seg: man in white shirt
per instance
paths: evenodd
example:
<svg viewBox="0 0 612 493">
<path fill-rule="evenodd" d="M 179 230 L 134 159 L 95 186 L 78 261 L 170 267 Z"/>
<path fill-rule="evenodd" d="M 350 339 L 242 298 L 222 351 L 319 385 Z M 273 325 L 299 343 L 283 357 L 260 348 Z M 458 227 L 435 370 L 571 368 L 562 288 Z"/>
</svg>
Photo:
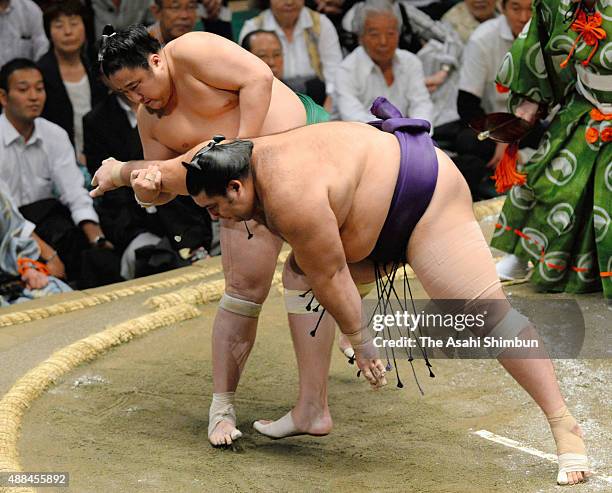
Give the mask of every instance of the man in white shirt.
<svg viewBox="0 0 612 493">
<path fill-rule="evenodd" d="M 531 0 L 502 0 L 502 15 L 482 23 L 473 33 L 463 53 L 463 64 L 459 76 L 459 94 L 457 100 L 457 109 L 463 121 L 468 122 L 487 113 L 507 111 L 508 91 L 495 85 L 495 79 L 498 70 L 506 54 L 531 17 Z M 479 143 L 473 140 L 472 145 L 483 150 L 475 153 L 488 161 L 487 166 L 494 169 L 503 155 L 507 144 L 499 144 L 492 146 L 491 142 Z"/>
<path fill-rule="evenodd" d="M 112 247 L 104 238 L 92 201 L 83 185 L 84 177 L 77 167 L 74 151 L 67 134 L 61 127 L 40 117 L 46 97 L 42 75 L 34 62 L 26 59 L 16 59 L 4 65 L 0 71 L 0 102 L 4 110 L 0 118 L 0 177 L 7 185 L 14 200 L 24 216 L 36 225 L 36 233 L 44 240 L 55 248 L 66 267 L 68 278 L 77 278 L 80 274 L 80 252 L 74 248 L 85 249 L 89 246 Z M 74 232 L 75 225 L 79 226 L 81 231 Z M 59 201 L 54 199 L 54 194 L 59 195 Z"/>
<path fill-rule="evenodd" d="M 254 18 L 246 21 L 240 33 L 240 44 L 248 33 L 257 30 L 275 31 L 281 41 L 284 60 L 284 77 L 286 81 L 297 78 L 313 78 L 318 77 L 325 82 L 327 98 L 324 106 L 327 111 L 331 113 L 334 90 L 334 82 L 337 68 L 342 60 L 342 53 L 337 33 L 332 23 L 326 16 L 304 7 L 304 0 L 294 0 L 289 6 L 281 5 L 284 0 L 274 0 L 271 4 L 271 8 Z M 280 22 L 287 25 L 281 25 L 275 16 L 275 12 L 281 12 L 283 18 Z M 320 75 L 316 65 L 320 65 Z"/>
<path fill-rule="evenodd" d="M 41 10 L 32 0 L 0 0 L 0 67 L 14 58 L 25 58 L 37 60 L 49 50 L 49 44 L 43 26 L 43 18 Z"/>
<path fill-rule="evenodd" d="M 398 49 L 399 39 L 399 21 L 391 4 L 386 0 L 368 0 L 362 9 L 357 12 L 355 22 L 359 29 L 360 45 L 340 65 L 337 72 L 336 83 L 336 101 L 341 120 L 366 122 L 374 119 L 369 110 L 374 99 L 379 96 L 384 96 L 406 116 L 412 118 L 420 118 L 432 122 L 434 114 L 433 104 L 426 86 L 422 63 L 417 56 L 407 51 Z"/>
</svg>

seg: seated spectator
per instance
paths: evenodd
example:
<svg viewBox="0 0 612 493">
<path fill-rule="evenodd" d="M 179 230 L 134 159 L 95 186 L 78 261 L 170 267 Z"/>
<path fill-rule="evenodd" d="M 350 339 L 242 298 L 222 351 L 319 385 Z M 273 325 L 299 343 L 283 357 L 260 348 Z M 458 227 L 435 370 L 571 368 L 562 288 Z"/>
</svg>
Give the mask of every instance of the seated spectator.
<svg viewBox="0 0 612 493">
<path fill-rule="evenodd" d="M 49 48 L 49 43 L 44 31 L 41 9 L 31 0 L 0 0 L 0 67 L 15 58 L 39 59 Z"/>
<path fill-rule="evenodd" d="M 67 134 L 61 127 L 40 117 L 46 98 L 42 74 L 34 62 L 24 59 L 16 59 L 4 65 L 0 71 L 0 102 L 5 110 L 0 117 L 0 177 L 7 185 L 12 196 L 24 217 L 36 225 L 36 234 L 55 249 L 66 267 L 67 279 L 81 288 L 118 280 L 118 259 L 114 260 L 111 244 L 106 240 L 98 223 L 98 217 L 86 189 L 82 186 L 83 178 L 76 164 L 74 152 Z M 53 197 L 56 192 L 60 200 Z M 90 247 L 98 248 L 89 252 Z"/>
<path fill-rule="evenodd" d="M 156 20 L 156 23 L 149 27 L 149 31 L 163 46 L 171 41 L 184 34 L 193 31 L 197 22 L 198 4 L 197 0 L 155 0 L 150 8 L 152 13 Z"/>
<path fill-rule="evenodd" d="M 332 96 L 334 92 L 334 83 L 336 70 L 342 58 L 338 36 L 331 22 L 327 17 L 304 6 L 304 0 L 270 0 L 270 8 L 264 11 L 256 17 L 245 22 L 239 37 L 240 43 L 248 33 L 257 30 L 271 30 L 277 33 L 283 47 L 284 69 L 284 77 L 286 82 L 298 78 L 305 80 L 317 78 L 325 83 L 326 91 L 325 109 L 330 112 L 332 108 Z"/>
<path fill-rule="evenodd" d="M 196 260 L 210 250 L 211 234 L 210 216 L 193 202 L 190 197 L 180 197 L 163 206 L 143 208 L 136 203 L 132 189 L 123 187 L 106 193 L 96 204 L 101 224 L 107 236 L 121 255 L 121 276 L 127 280 L 189 264 L 189 260 Z M 138 105 L 119 95 L 108 94 L 84 119 L 84 132 L 85 150 L 89 171 L 93 176 L 105 158 L 112 156 L 123 161 L 144 159 L 137 127 L 136 112 Z M 176 253 L 184 249 L 188 251 L 185 259 Z"/>
<path fill-rule="evenodd" d="M 461 118 L 465 125 L 463 131 L 458 134 L 456 142 L 457 151 L 466 159 L 465 166 L 459 166 L 475 195 L 480 183 L 484 177 L 492 174 L 503 155 L 507 145 L 489 140 L 481 141 L 477 140 L 475 132 L 467 127 L 467 123 L 480 116 L 494 112 L 507 112 L 507 91 L 495 85 L 496 74 L 514 40 L 520 33 L 531 17 L 531 0 L 502 0 L 502 15 L 481 24 L 474 32 L 464 50 L 463 63 L 460 73 L 459 89 L 457 107 Z M 536 147 L 542 133 L 540 129 L 521 141 L 521 146 Z"/>
<path fill-rule="evenodd" d="M 352 7 L 356 0 L 306 0 L 304 5 L 313 10 L 326 15 L 334 25 L 339 34 L 341 34 L 341 26 L 342 18 L 347 11 Z"/>
<path fill-rule="evenodd" d="M 435 20 L 407 0 L 392 0 L 399 22 L 399 48 L 413 52 L 418 53 L 428 41 L 434 40 L 441 44 L 446 63 L 452 67 L 457 67 L 462 53 L 463 45 L 457 33 L 447 24 Z M 357 32 L 353 21 L 357 10 L 363 5 L 363 0 L 355 4 L 346 14 L 341 22 L 345 32 L 353 32 L 353 47 L 349 36 L 342 37 L 346 42 L 345 46 L 350 52 L 357 44 Z"/>
<path fill-rule="evenodd" d="M 199 15 L 200 19 L 196 24 L 194 30 L 199 31 L 203 31 L 213 33 L 233 41 L 232 22 L 232 12 L 227 6 L 227 0 L 201 0 L 201 9 L 199 9 Z"/>
<path fill-rule="evenodd" d="M 106 24 L 112 24 L 116 30 L 121 29 L 133 24 L 141 24 L 148 25 L 153 24 L 154 20 L 153 16 L 149 8 L 152 0 L 86 0 L 90 4 L 94 15 L 95 36 L 96 40 L 100 39 L 103 29 Z"/>
<path fill-rule="evenodd" d="M 426 87 L 422 64 L 417 56 L 407 51 L 398 49 L 399 37 L 399 22 L 393 5 L 387 0 L 368 0 L 356 13 L 355 21 L 361 45 L 350 54 L 340 65 L 336 77 L 337 106 L 342 120 L 367 122 L 374 119 L 369 110 L 374 99 L 379 96 L 384 96 L 407 117 L 424 119 L 432 122 L 434 114 L 433 105 Z"/>
<path fill-rule="evenodd" d="M 496 6 L 497 0 L 465 0 L 458 3 L 444 14 L 442 21 L 448 23 L 459 35 L 462 41 L 466 44 L 471 35 L 480 24 L 499 15 Z"/>
<path fill-rule="evenodd" d="M 25 220 L 16 207 L 5 184 L 0 179 L 0 208 L 2 212 L 0 216 L 0 306 L 27 301 L 54 293 L 68 291 L 72 289 L 51 273 L 55 264 L 57 274 L 62 276 L 63 266 L 51 247 L 35 237 L 33 224 Z M 48 253 L 46 259 L 42 254 L 42 245 L 39 249 L 39 242 L 44 245 Z"/>
<path fill-rule="evenodd" d="M 282 45 L 277 35 L 274 31 L 257 30 L 251 32 L 245 36 L 242 42 L 242 47 L 254 54 L 265 62 L 270 68 L 275 77 L 287 84 L 293 91 L 307 95 L 313 99 L 317 104 L 323 105 L 326 97 L 325 84 L 317 78 L 304 80 L 301 79 L 283 80 L 283 56 Z"/>
<path fill-rule="evenodd" d="M 439 20 L 456 2 L 456 0 L 402 0 L 402 2 L 409 6 L 417 8 L 423 12 L 429 17 L 435 20 Z"/>
<path fill-rule="evenodd" d="M 431 121 L 437 132 L 433 135 L 437 140 L 441 139 L 446 142 L 447 136 L 453 134 L 455 125 L 459 118 L 456 107 L 458 79 L 458 73 L 463 45 L 458 36 L 448 25 L 434 20 L 413 5 L 404 1 L 392 1 L 399 24 L 399 48 L 407 50 L 417 54 L 423 65 L 426 86 L 430 93 L 434 108 L 433 116 Z M 356 12 L 364 6 L 364 2 L 359 2 L 348 12 L 343 21 L 344 26 L 356 32 L 359 28 L 354 21 Z M 453 150 L 446 146 L 445 150 Z"/>
<path fill-rule="evenodd" d="M 84 164 L 83 147 L 83 132 L 82 117 L 90 111 L 92 106 L 103 97 L 105 90 L 99 79 L 94 73 L 84 50 L 86 40 L 82 6 L 79 0 L 68 0 L 51 4 L 44 12 L 44 26 L 51 42 L 51 49 L 39 60 L 38 65 L 42 72 L 47 96 L 42 117 L 62 127 L 67 133 L 74 146 L 79 163 Z"/>
</svg>

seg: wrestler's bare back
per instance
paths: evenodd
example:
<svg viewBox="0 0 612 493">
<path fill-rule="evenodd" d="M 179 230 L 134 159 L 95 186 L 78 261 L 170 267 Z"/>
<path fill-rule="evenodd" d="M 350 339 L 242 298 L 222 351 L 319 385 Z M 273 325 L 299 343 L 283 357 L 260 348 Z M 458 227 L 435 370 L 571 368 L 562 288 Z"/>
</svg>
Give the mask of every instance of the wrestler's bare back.
<svg viewBox="0 0 612 493">
<path fill-rule="evenodd" d="M 286 218 L 290 210 L 295 218 L 295 227 L 303 227 L 305 217 L 316 209 L 321 196 L 317 191 L 326 190 L 329 206 L 335 216 L 347 263 L 361 262 L 373 250 L 387 215 L 394 192 L 399 171 L 400 147 L 395 136 L 361 123 L 331 122 L 297 129 L 287 133 L 255 139 L 253 159 L 258 194 L 266 216 L 261 218 L 272 231 L 283 236 L 276 224 L 278 216 Z M 445 193 L 459 193 L 456 187 L 461 186 L 460 173 L 443 151 L 436 149 L 440 173 L 431 206 L 426 213 L 428 217 L 443 213 Z"/>
<path fill-rule="evenodd" d="M 164 47 L 162 51 L 172 78 L 174 94 L 171 103 L 165 111 L 154 112 L 141 105 L 138 111 L 138 124 L 146 159 L 167 159 L 181 154 L 204 140 L 216 134 L 222 134 L 229 138 L 236 137 L 239 129 L 240 113 L 238 91 L 219 89 L 208 84 L 193 76 L 176 55 L 177 51 L 206 49 L 207 33 L 191 33 L 175 40 Z M 279 80 L 274 78 L 270 106 L 261 131 L 262 135 L 277 133 L 301 126 L 306 124 L 306 115 L 303 105 L 297 96 Z M 223 71 L 223 67 L 215 67 L 216 71 Z"/>
<path fill-rule="evenodd" d="M 286 217 L 288 211 L 293 211 L 297 224 L 305 216 L 315 209 L 322 190 L 326 190 L 330 206 L 336 218 L 347 261 L 356 262 L 366 257 L 372 250 L 385 219 L 394 190 L 399 168 L 400 151 L 398 142 L 394 136 L 362 123 L 332 122 L 305 127 L 282 134 L 255 139 L 253 158 L 258 196 L 265 212 L 265 222 L 272 231 L 282 235 L 277 226 L 277 216 Z"/>
</svg>

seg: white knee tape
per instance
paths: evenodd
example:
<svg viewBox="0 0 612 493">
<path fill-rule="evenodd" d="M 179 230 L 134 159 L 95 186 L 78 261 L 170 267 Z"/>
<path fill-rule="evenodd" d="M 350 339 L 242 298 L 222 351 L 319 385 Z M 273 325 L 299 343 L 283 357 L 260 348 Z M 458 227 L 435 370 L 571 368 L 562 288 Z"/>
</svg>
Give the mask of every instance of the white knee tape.
<svg viewBox="0 0 612 493">
<path fill-rule="evenodd" d="M 230 421 L 235 427 L 236 421 L 236 415 L 233 404 L 234 402 L 234 392 L 226 392 L 222 393 L 213 393 L 213 397 L 209 412 L 209 416 L 208 435 L 210 436 L 219 422 L 222 421 Z"/>
<path fill-rule="evenodd" d="M 252 318 L 258 318 L 261 311 L 262 305 L 258 303 L 240 299 L 224 293 L 220 301 L 219 306 L 225 310 L 230 312 Z"/>
<path fill-rule="evenodd" d="M 312 291 L 304 296 L 304 290 L 296 290 L 284 289 L 284 298 L 286 311 L 291 314 L 308 314 L 312 313 L 312 310 L 319 305 L 318 301 L 313 298 Z M 310 305 L 311 310 L 306 309 L 307 305 Z"/>
<path fill-rule="evenodd" d="M 369 283 L 357 283 L 356 285 L 361 298 L 365 298 L 375 287 L 377 282 L 373 281 Z"/>
<path fill-rule="evenodd" d="M 530 323 L 528 318 L 517 311 L 513 308 L 511 308 L 501 321 L 493 328 L 487 336 L 495 339 L 506 340 L 512 339 L 518 336 L 522 330 L 526 328 Z M 497 357 L 506 349 L 502 347 L 497 348 L 489 348 L 489 351 L 492 357 Z"/>
</svg>

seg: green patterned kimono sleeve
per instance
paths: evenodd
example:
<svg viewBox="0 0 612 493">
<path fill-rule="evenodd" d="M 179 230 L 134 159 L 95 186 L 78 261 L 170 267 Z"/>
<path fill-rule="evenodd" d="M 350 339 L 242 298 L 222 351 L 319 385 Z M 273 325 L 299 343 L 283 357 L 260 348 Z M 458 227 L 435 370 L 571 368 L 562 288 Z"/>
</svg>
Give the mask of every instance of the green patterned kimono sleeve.
<svg viewBox="0 0 612 493">
<path fill-rule="evenodd" d="M 511 112 L 525 98 L 540 103 L 550 104 L 554 102 L 554 92 L 551 86 L 551 80 L 560 87 L 562 94 L 566 94 L 569 89 L 569 80 L 563 81 L 558 70 L 551 77 L 548 73 L 542 52 L 538 27 L 539 22 L 543 23 L 545 33 L 551 33 L 555 27 L 550 25 L 552 16 L 548 15 L 549 23 L 539 14 L 545 10 L 557 8 L 558 0 L 552 0 L 549 5 L 544 2 L 536 0 L 532 8 L 532 18 L 514 42 L 510 51 L 506 54 L 498 71 L 496 82 L 510 89 L 511 93 L 508 102 L 508 107 Z M 558 65 L 556 58 L 552 58 L 555 69 Z"/>
</svg>

